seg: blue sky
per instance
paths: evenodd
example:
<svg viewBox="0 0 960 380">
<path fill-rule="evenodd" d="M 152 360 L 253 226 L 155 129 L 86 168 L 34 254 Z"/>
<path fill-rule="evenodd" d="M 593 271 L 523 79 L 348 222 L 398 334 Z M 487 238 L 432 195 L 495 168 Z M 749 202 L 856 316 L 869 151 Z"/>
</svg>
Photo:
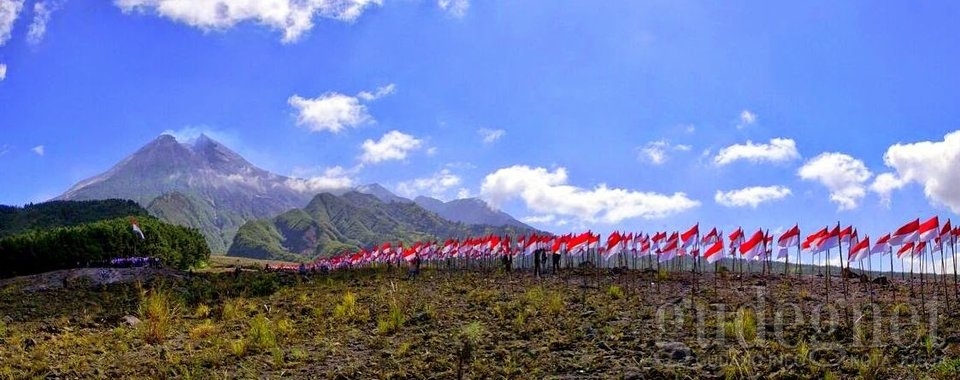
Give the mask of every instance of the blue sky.
<svg viewBox="0 0 960 380">
<path fill-rule="evenodd" d="M 78 181 L 101 172 L 167 130 L 184 137 L 207 131 L 261 167 L 281 174 L 312 178 L 317 187 L 378 182 L 407 197 L 422 194 L 448 199 L 466 195 L 484 197 L 518 218 L 548 230 L 682 229 L 698 221 L 707 226 L 783 229 L 799 222 L 806 231 L 839 221 L 872 233 L 894 229 L 908 219 L 939 214 L 945 220 L 960 209 L 960 133 L 960 45 L 960 5 L 954 2 L 806 2 L 787 6 L 779 2 L 366 0 L 292 1 L 48 0 L 0 0 L 0 204 L 23 204 L 56 196 Z"/>
</svg>

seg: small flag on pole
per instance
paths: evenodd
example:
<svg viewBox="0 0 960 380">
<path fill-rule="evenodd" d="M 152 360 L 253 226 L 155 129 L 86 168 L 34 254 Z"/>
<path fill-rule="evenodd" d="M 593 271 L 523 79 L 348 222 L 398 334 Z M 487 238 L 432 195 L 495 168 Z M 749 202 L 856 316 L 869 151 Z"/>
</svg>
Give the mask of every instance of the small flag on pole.
<svg viewBox="0 0 960 380">
<path fill-rule="evenodd" d="M 133 232 L 137 234 L 142 239 L 140 240 L 145 240 L 145 237 L 143 232 L 140 228 L 135 218 L 131 218 L 131 224 Z"/>
</svg>

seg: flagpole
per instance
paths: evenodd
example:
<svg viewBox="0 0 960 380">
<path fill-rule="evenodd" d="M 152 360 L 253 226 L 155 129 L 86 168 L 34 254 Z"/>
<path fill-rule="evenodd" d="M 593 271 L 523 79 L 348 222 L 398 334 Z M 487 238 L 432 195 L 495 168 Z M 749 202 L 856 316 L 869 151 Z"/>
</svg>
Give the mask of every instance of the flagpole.
<svg viewBox="0 0 960 380">
<path fill-rule="evenodd" d="M 951 256 L 953 264 L 954 270 L 953 274 L 954 280 L 954 288 L 955 300 L 958 300 L 958 284 L 957 262 L 956 257 L 956 239 L 952 230 L 950 234 L 951 244 Z"/>
<path fill-rule="evenodd" d="M 940 241 L 939 245 L 939 249 L 941 258 L 941 273 L 940 278 L 943 292 L 944 300 L 946 302 L 948 310 L 950 307 L 950 303 L 949 296 L 947 292 L 946 266 L 945 263 L 944 251 L 943 248 L 944 242 L 942 237 L 938 237 Z"/>
</svg>

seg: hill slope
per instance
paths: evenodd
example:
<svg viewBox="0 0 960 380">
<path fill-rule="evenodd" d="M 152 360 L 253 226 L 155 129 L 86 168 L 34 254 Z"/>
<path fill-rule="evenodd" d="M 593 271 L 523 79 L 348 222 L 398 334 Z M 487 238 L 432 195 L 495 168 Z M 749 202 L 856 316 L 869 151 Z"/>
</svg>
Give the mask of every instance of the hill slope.
<svg viewBox="0 0 960 380">
<path fill-rule="evenodd" d="M 108 219 L 135 216 L 144 216 L 148 215 L 147 211 L 134 202 L 127 200 L 110 199 L 106 200 L 78 201 L 53 201 L 36 204 L 31 204 L 23 207 L 7 206 L 0 205 L 0 238 L 17 234 L 32 229 L 44 229 L 73 226 Z"/>
<path fill-rule="evenodd" d="M 434 212 L 447 219 L 468 224 L 481 224 L 499 226 L 511 226 L 532 229 L 532 227 L 517 220 L 505 212 L 491 208 L 485 201 L 478 198 L 472 198 L 458 199 L 447 202 L 445 202 L 432 198 L 421 196 L 414 199 L 415 203 L 428 210 Z"/>
<path fill-rule="evenodd" d="M 162 135 L 104 173 L 78 183 L 57 199 L 80 200 L 114 198 L 131 199 L 144 206 L 152 213 L 167 221 L 199 229 L 214 252 L 225 252 L 239 226 L 249 220 L 273 216 L 290 209 L 304 206 L 311 196 L 295 186 L 295 179 L 278 175 L 256 167 L 225 146 L 203 135 L 191 144 L 181 143 L 169 135 Z"/>
<path fill-rule="evenodd" d="M 410 243 L 417 241 L 489 234 L 508 235 L 526 234 L 536 231 L 530 228 L 465 224 L 448 220 L 411 202 L 385 202 L 372 195 L 355 192 L 348 192 L 340 196 L 329 193 L 318 194 L 305 208 L 292 210 L 270 219 L 248 222 L 240 228 L 228 253 L 231 256 L 291 260 L 310 260 L 318 256 L 331 255 L 346 250 L 368 247 L 388 241 Z"/>
</svg>

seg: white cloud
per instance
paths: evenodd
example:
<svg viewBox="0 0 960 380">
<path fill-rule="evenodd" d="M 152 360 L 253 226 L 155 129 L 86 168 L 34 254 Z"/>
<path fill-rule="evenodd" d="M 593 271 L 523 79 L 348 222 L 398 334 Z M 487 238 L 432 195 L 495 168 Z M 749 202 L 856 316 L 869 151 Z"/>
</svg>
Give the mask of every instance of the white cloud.
<svg viewBox="0 0 960 380">
<path fill-rule="evenodd" d="M 27 37 L 27 41 L 32 44 L 38 44 L 43 38 L 46 32 L 47 23 L 49 22 L 51 14 L 59 8 L 59 3 L 48 1 L 47 2 L 39 1 L 34 3 L 33 14 L 33 19 L 29 27 Z"/>
<path fill-rule="evenodd" d="M 719 204 L 728 207 L 746 207 L 757 208 L 760 204 L 777 200 L 787 197 L 791 194 L 791 190 L 783 186 L 757 186 L 723 192 L 718 190 L 715 195 L 715 201 Z"/>
<path fill-rule="evenodd" d="M 548 224 L 552 222 L 556 219 L 556 216 L 552 214 L 547 214 L 545 215 L 540 215 L 528 216 L 520 219 L 523 223 L 532 224 Z"/>
<path fill-rule="evenodd" d="M 808 161 L 798 170 L 798 174 L 802 179 L 815 181 L 819 182 L 829 190 L 831 201 L 837 203 L 840 210 L 847 210 L 856 208 L 859 201 L 866 195 L 865 183 L 872 177 L 872 173 L 868 170 L 862 161 L 845 154 L 832 152 L 827 152 L 819 155 Z"/>
<path fill-rule="evenodd" d="M 337 93 L 331 92 L 312 99 L 300 97 L 299 95 L 292 95 L 287 102 L 298 111 L 297 125 L 304 126 L 314 132 L 329 131 L 333 133 L 337 133 L 349 127 L 353 127 L 374 119 L 368 113 L 365 105 L 360 104 L 358 98 Z"/>
<path fill-rule="evenodd" d="M 4 80 L 6 76 L 7 68 L 6 64 L 0 63 L 0 81 Z"/>
<path fill-rule="evenodd" d="M 740 113 L 739 118 L 739 123 L 737 126 L 738 129 L 742 129 L 748 126 L 756 123 L 758 116 L 754 113 L 750 111 L 745 109 Z"/>
<path fill-rule="evenodd" d="M 669 159 L 670 152 L 677 151 L 688 151 L 692 148 L 688 145 L 681 145 L 683 144 L 673 145 L 664 139 L 647 143 L 644 147 L 639 148 L 640 154 L 640 158 L 649 162 L 655 165 L 661 165 Z"/>
<path fill-rule="evenodd" d="M 683 128 L 685 133 L 690 134 L 692 134 L 696 132 L 696 128 L 695 125 L 691 124 L 685 124 L 687 125 L 682 125 Z"/>
<path fill-rule="evenodd" d="M 373 93 L 365 91 L 358 93 L 357 97 L 366 101 L 372 101 L 383 97 L 395 93 L 396 89 L 396 85 L 392 83 L 385 86 L 380 87 Z"/>
<path fill-rule="evenodd" d="M 294 169 L 294 178 L 290 178 L 287 182 L 287 186 L 299 192 L 309 192 L 316 193 L 353 187 L 355 182 L 350 171 L 338 166 L 334 166 L 323 170 L 322 174 L 313 176 L 305 175 L 315 170 L 299 169 Z M 296 177 L 304 176 L 308 178 L 296 178 Z"/>
<path fill-rule="evenodd" d="M 901 188 L 907 184 L 907 182 L 892 173 L 883 173 L 876 176 L 873 182 L 870 186 L 870 190 L 878 194 L 881 199 L 881 203 L 889 207 L 890 203 L 890 196 L 893 191 Z"/>
<path fill-rule="evenodd" d="M 477 131 L 482 137 L 483 143 L 488 144 L 494 143 L 506 134 L 506 131 L 502 129 L 492 129 L 482 128 Z"/>
<path fill-rule="evenodd" d="M 767 161 L 768 162 L 784 162 L 800 158 L 795 141 L 791 139 L 783 138 L 772 138 L 768 144 L 755 144 L 748 140 L 745 144 L 735 144 L 721 149 L 714 158 L 715 165 L 726 165 L 739 160 L 747 160 L 755 163 Z"/>
<path fill-rule="evenodd" d="M 337 92 L 328 92 L 316 98 L 305 98 L 295 94 L 288 99 L 288 104 L 297 110 L 297 125 L 305 127 L 314 132 L 329 131 L 333 133 L 338 133 L 349 127 L 355 127 L 364 123 L 375 121 L 368 112 L 367 107 L 361 101 L 369 102 L 394 93 L 397 88 L 393 83 L 379 88 L 373 93 L 362 91 L 356 96 L 345 95 Z"/>
<path fill-rule="evenodd" d="M 438 6 L 443 10 L 447 12 L 451 15 L 458 18 L 465 16 L 469 8 L 470 4 L 470 0 L 438 0 Z"/>
<path fill-rule="evenodd" d="M 397 188 L 398 193 L 405 196 L 410 197 L 427 194 L 432 197 L 446 201 L 448 191 L 461 184 L 461 178 L 451 172 L 447 168 L 442 170 L 428 177 L 415 179 L 398 183 Z"/>
<path fill-rule="evenodd" d="M 396 130 L 393 130 L 383 135 L 379 141 L 375 141 L 368 139 L 363 142 L 361 147 L 363 152 L 360 158 L 363 163 L 377 163 L 390 160 L 402 160 L 406 158 L 410 152 L 420 149 L 423 145 L 423 141 L 418 139 L 413 136 L 405 134 Z"/>
<path fill-rule="evenodd" d="M 469 189 L 465 188 L 460 188 L 457 193 L 457 199 L 464 199 L 472 197 L 472 194 Z"/>
<path fill-rule="evenodd" d="M 31 150 L 36 154 L 40 156 L 44 156 L 45 154 L 45 149 L 44 145 L 40 145 L 33 147 Z"/>
<path fill-rule="evenodd" d="M 521 165 L 500 169 L 486 176 L 481 187 L 480 195 L 495 207 L 510 199 L 519 198 L 523 200 L 528 208 L 536 213 L 562 215 L 575 217 L 583 221 L 599 221 L 607 223 L 617 223 L 626 219 L 635 218 L 655 219 L 670 216 L 699 206 L 700 202 L 688 198 L 685 194 L 680 192 L 669 195 L 612 188 L 602 184 L 591 190 L 584 189 L 566 184 L 568 180 L 566 169 L 560 167 L 552 172 L 542 167 L 534 168 Z"/>
<path fill-rule="evenodd" d="M 960 130 L 947 133 L 941 141 L 924 141 L 908 144 L 897 144 L 890 146 L 884 156 L 884 163 L 895 170 L 895 175 L 892 182 L 888 177 L 882 180 L 890 182 L 885 184 L 878 179 L 870 189 L 877 191 L 897 188 L 912 182 L 922 185 L 926 197 L 935 204 L 941 204 L 948 207 L 955 213 L 960 213 L 960 194 L 957 190 L 960 186 Z M 879 194 L 884 195 L 883 191 L 878 191 Z"/>
<path fill-rule="evenodd" d="M 2 46 L 10 39 L 12 30 L 15 22 L 23 8 L 24 0 L 0 0 L 0 46 Z"/>
<path fill-rule="evenodd" d="M 314 17 L 316 16 L 348 22 L 354 22 L 368 8 L 382 5 L 382 0 L 157 0 L 115 0 L 114 2 L 124 13 L 153 11 L 159 15 L 207 31 L 228 29 L 239 23 L 252 21 L 283 32 L 282 42 L 286 43 L 295 42 L 314 26 Z"/>
</svg>

